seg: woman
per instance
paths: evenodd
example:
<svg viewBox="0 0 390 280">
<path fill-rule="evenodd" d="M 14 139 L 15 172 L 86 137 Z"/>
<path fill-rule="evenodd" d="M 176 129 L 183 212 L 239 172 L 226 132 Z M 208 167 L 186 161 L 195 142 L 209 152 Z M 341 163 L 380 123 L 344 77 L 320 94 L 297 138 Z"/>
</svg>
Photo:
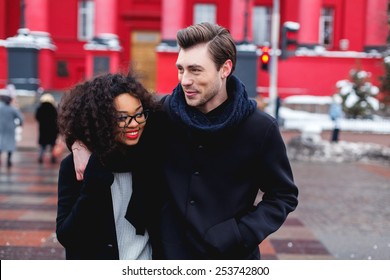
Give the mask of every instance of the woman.
<svg viewBox="0 0 390 280">
<path fill-rule="evenodd" d="M 57 239 L 65 247 L 67 259 L 152 259 L 150 235 L 154 232 L 150 214 L 154 209 L 147 209 L 149 201 L 153 205 L 152 199 L 147 200 L 145 196 L 150 185 L 156 183 L 144 177 L 157 177 L 144 174 L 147 167 L 146 157 L 142 157 L 141 137 L 148 132 L 145 127 L 149 114 L 154 108 L 154 102 L 151 94 L 131 75 L 126 76 L 119 74 L 106 74 L 75 86 L 61 101 L 59 109 L 59 128 L 69 148 L 76 138 L 81 141 L 92 153 L 85 170 L 84 179 L 78 182 L 75 174 L 72 154 L 68 155 L 61 163 L 59 175 L 58 188 Z"/>
<path fill-rule="evenodd" d="M 57 117 L 57 106 L 54 98 L 51 94 L 47 93 L 40 96 L 40 104 L 36 110 L 35 117 L 39 125 L 39 137 L 38 142 L 40 147 L 38 161 L 41 165 L 43 162 L 44 154 L 47 146 L 49 146 L 51 155 L 50 159 L 51 163 L 56 163 L 56 157 L 54 153 L 54 148 L 58 134 Z"/>
</svg>

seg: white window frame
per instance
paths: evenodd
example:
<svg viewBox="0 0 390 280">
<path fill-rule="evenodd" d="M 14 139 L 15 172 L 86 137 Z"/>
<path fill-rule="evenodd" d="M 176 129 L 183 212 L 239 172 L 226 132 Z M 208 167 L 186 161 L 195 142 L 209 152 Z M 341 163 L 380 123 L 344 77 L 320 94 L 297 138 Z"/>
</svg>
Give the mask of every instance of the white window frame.
<svg viewBox="0 0 390 280">
<path fill-rule="evenodd" d="M 207 22 L 215 24 L 216 20 L 217 8 L 215 4 L 205 4 L 203 3 L 201 4 L 197 3 L 199 4 L 194 4 L 193 17 L 193 23 L 196 24 L 204 22 Z"/>
<path fill-rule="evenodd" d="M 78 3 L 78 39 L 82 41 L 87 41 L 93 38 L 94 34 L 94 27 L 95 9 L 95 5 L 94 1 L 90 0 L 80 0 Z"/>
<path fill-rule="evenodd" d="M 324 7 L 321 9 L 321 13 L 319 25 L 319 44 L 329 48 L 333 47 L 334 43 L 334 9 L 329 7 Z"/>
<path fill-rule="evenodd" d="M 270 43 L 271 39 L 272 14 L 272 7 L 266 6 L 254 6 L 253 11 L 252 23 L 253 43 L 257 45 L 266 45 Z"/>
</svg>

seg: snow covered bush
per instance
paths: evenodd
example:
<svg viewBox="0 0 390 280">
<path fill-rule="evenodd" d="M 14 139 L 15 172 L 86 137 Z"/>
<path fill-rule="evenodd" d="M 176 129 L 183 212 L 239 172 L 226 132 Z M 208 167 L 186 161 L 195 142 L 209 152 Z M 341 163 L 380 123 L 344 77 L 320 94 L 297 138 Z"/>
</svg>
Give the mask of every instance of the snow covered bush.
<svg viewBox="0 0 390 280">
<path fill-rule="evenodd" d="M 379 88 L 373 85 L 369 81 L 370 73 L 362 70 L 351 69 L 350 74 L 350 80 L 341 80 L 336 83 L 336 87 L 338 88 L 338 93 L 342 99 L 343 110 L 346 116 L 350 118 L 368 118 L 372 117 L 373 113 L 379 109 L 379 102 L 376 97 L 379 92 Z"/>
</svg>

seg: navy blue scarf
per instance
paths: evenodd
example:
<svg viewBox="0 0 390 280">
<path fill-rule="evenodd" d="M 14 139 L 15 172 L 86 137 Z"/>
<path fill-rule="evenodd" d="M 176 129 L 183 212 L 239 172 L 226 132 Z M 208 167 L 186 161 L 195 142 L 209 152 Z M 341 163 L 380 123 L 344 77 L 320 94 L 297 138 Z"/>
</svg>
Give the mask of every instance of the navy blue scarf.
<svg viewBox="0 0 390 280">
<path fill-rule="evenodd" d="M 194 107 L 188 106 L 186 102 L 182 88 L 180 84 L 175 88 L 169 100 L 169 109 L 168 111 L 170 116 L 173 120 L 177 120 L 183 123 L 187 126 L 195 130 L 205 132 L 215 132 L 223 130 L 223 129 L 237 126 L 240 122 L 253 113 L 256 108 L 256 102 L 249 99 L 245 87 L 241 81 L 234 76 L 231 76 L 227 83 L 228 100 L 224 103 L 224 107 L 219 114 L 211 118 L 204 114 Z M 219 110 L 217 108 L 213 110 Z"/>
</svg>

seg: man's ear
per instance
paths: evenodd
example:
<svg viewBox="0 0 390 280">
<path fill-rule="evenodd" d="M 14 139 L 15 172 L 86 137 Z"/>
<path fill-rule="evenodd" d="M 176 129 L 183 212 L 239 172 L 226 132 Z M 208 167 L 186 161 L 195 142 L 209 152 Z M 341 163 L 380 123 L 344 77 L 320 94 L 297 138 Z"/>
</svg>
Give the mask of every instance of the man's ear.
<svg viewBox="0 0 390 280">
<path fill-rule="evenodd" d="M 227 60 L 226 60 L 224 64 L 222 66 L 220 71 L 221 75 L 221 78 L 227 78 L 230 74 L 232 70 L 232 65 L 233 65 L 231 60 L 229 59 Z"/>
</svg>

